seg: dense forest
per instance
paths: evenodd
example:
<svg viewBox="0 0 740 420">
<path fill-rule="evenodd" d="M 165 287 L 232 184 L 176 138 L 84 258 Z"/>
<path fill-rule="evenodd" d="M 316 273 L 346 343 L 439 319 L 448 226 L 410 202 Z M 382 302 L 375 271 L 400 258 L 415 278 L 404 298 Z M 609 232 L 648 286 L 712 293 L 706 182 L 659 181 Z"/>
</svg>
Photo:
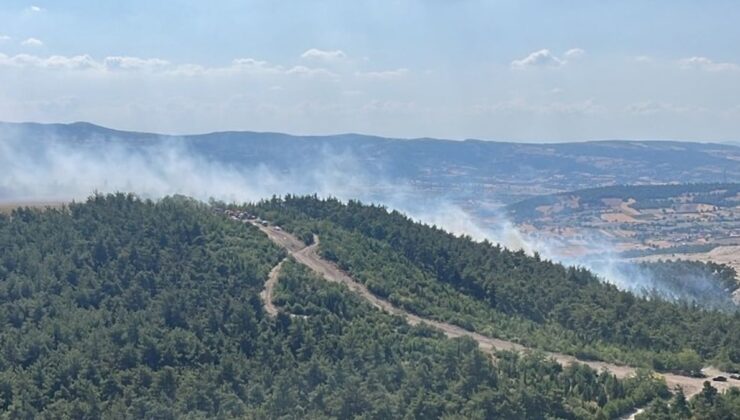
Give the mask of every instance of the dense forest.
<svg viewBox="0 0 740 420">
<path fill-rule="evenodd" d="M 563 266 L 520 251 L 513 252 L 488 242 L 479 243 L 467 237 L 457 237 L 440 229 L 417 223 L 396 211 L 352 201 L 345 204 L 335 199 L 289 196 L 264 201 L 248 209 L 306 238 L 316 232 L 321 238 L 320 252 L 365 283 L 373 292 L 408 310 L 425 316 L 447 321 L 494 336 L 510 339 L 531 346 L 574 354 L 583 358 L 596 358 L 658 369 L 693 373 L 705 362 L 732 370 L 740 369 L 740 310 L 731 313 L 703 309 L 686 303 L 676 304 L 656 299 L 641 298 L 605 283 L 584 269 Z"/>
<path fill-rule="evenodd" d="M 661 399 L 656 399 L 642 412 L 636 415 L 636 420 L 687 420 L 691 419 L 700 420 L 740 420 L 740 389 L 734 387 L 725 393 L 719 393 L 709 382 L 705 382 L 702 391 L 689 402 L 681 391 L 677 390 L 672 398 L 668 401 Z"/>
<path fill-rule="evenodd" d="M 732 299 L 733 292 L 738 289 L 737 273 L 732 267 L 711 262 L 689 261 L 684 260 L 664 261 L 659 261 L 654 262 L 624 263 L 620 266 L 620 270 L 645 279 L 645 285 L 644 295 L 680 301 L 693 302 L 705 307 L 720 309 L 731 311 L 739 309 Z"/>
<path fill-rule="evenodd" d="M 379 312 L 342 287 L 324 282 L 294 263 L 285 263 L 275 301 L 282 310 L 274 319 L 265 313 L 258 295 L 269 272 L 286 255 L 255 228 L 218 216 L 206 205 L 179 196 L 153 202 L 122 194 L 92 196 L 87 202 L 43 211 L 22 208 L 0 218 L 0 412 L 3 418 L 358 418 L 614 418 L 658 397 L 668 397 L 665 384 L 645 373 L 624 381 L 581 365 L 564 368 L 539 354 L 498 353 L 495 361 L 468 339 L 448 339 L 427 327 L 409 327 L 403 320 Z M 472 288 L 459 296 L 499 307 L 507 296 L 503 287 L 494 299 L 478 300 L 483 291 Z M 327 230 L 327 255 L 352 231 L 341 229 L 334 240 Z M 305 203 L 337 212 L 351 209 L 338 204 L 310 199 Z M 395 244 L 385 243 L 377 256 L 365 255 L 373 263 L 391 252 L 398 258 Z M 440 253 L 439 269 L 446 258 L 451 275 L 459 269 L 450 259 L 454 254 Z M 380 209 L 359 206 L 358 221 Z M 429 276 L 429 268 L 415 263 L 408 267 Z M 295 224 L 296 229 L 308 229 L 307 215 Z M 419 227 L 432 239 L 441 232 Z M 441 285 L 454 287 L 440 271 Z M 264 205 L 266 209 L 286 204 L 277 201 Z M 376 286 L 395 293 L 387 282 Z M 512 314 L 522 302 L 512 301 Z M 418 226 L 402 222 L 401 229 Z M 464 274 L 474 281 L 477 272 Z M 347 249 L 354 253 L 362 242 Z M 531 261 L 520 254 L 521 263 Z"/>
</svg>

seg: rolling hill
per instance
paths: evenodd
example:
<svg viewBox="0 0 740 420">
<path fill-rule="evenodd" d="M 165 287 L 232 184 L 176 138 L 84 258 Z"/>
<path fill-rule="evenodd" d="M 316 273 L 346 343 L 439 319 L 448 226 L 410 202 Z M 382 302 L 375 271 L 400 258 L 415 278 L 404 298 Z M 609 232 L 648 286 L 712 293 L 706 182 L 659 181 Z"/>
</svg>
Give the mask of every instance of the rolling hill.
<svg viewBox="0 0 740 420">
<path fill-rule="evenodd" d="M 178 144 L 197 156 L 239 168 L 265 166 L 277 172 L 310 172 L 332 165 L 333 158 L 339 157 L 350 166 L 337 169 L 344 174 L 362 174 L 371 181 L 366 184 L 371 185 L 382 179 L 391 185 L 410 185 L 419 193 L 444 195 L 460 203 L 510 203 L 536 195 L 600 186 L 623 184 L 647 184 L 681 182 L 740 182 L 740 147 L 724 144 L 658 141 L 600 141 L 552 144 L 530 144 L 475 140 L 455 141 L 431 139 L 395 139 L 353 134 L 325 136 L 295 136 L 277 133 L 231 132 L 176 136 L 120 131 L 85 123 L 62 124 L 4 123 L 0 125 L 0 139 L 18 138 L 30 148 L 52 143 L 90 150 L 105 150 L 106 146 L 117 145 L 137 150 L 159 144 Z"/>
<path fill-rule="evenodd" d="M 281 245 L 264 234 L 262 223 L 240 223 L 240 216 L 224 217 L 224 204 L 207 205 L 179 196 L 152 202 L 121 194 L 92 196 L 87 202 L 51 210 L 18 209 L 0 219 L 0 314 L 4 339 L 0 341 L 0 408 L 11 417 L 59 417 L 92 418 L 122 415 L 141 418 L 212 417 L 431 418 L 455 416 L 470 418 L 615 418 L 670 394 L 661 378 L 636 369 L 633 374 L 600 372 L 579 364 L 562 366 L 542 352 L 487 352 L 473 333 L 513 340 L 536 349 L 565 351 L 587 360 L 596 358 L 677 371 L 694 370 L 707 363 L 734 369 L 739 361 L 737 316 L 638 298 L 597 281 L 590 274 L 421 225 L 385 208 L 306 197 L 292 197 L 227 208 L 269 219 L 273 235 L 282 235 L 276 223 L 314 246 L 301 250 L 296 238 Z M 740 402 L 733 390 L 720 394 L 710 384 L 686 392 L 694 397 L 687 407 L 701 416 L 732 412 Z M 352 277 L 351 283 L 328 283 L 314 273 L 326 273 L 300 257 L 310 250 Z M 260 292 L 271 277 L 277 276 L 273 301 L 277 311 L 269 312 Z M 354 286 L 355 280 L 380 302 L 388 302 L 402 312 L 384 313 Z M 465 333 L 446 338 L 437 328 L 448 324 Z M 684 376 L 688 384 L 703 381 Z M 727 389 L 735 382 L 716 383 Z"/>
</svg>

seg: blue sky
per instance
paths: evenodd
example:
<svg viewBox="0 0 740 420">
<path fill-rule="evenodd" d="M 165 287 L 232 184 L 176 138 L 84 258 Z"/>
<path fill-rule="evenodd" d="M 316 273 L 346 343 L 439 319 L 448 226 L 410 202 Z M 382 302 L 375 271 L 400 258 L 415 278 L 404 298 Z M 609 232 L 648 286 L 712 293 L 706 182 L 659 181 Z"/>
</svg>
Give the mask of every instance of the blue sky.
<svg viewBox="0 0 740 420">
<path fill-rule="evenodd" d="M 83 120 L 123 129 L 181 133 L 240 129 L 308 134 L 354 132 L 404 137 L 478 138 L 523 141 L 556 141 L 617 138 L 711 140 L 740 140 L 740 4 L 736 1 L 469 1 L 465 0 L 387 1 L 77 1 L 32 2 L 5 0 L 0 5 L 0 120 L 59 122 Z"/>
</svg>

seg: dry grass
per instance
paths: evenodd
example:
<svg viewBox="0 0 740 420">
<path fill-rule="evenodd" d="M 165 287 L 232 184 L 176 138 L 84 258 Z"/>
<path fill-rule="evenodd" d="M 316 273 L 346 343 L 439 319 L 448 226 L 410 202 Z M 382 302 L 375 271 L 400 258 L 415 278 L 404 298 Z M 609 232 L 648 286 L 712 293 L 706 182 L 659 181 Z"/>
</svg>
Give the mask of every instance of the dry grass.
<svg viewBox="0 0 740 420">
<path fill-rule="evenodd" d="M 19 201 L 15 202 L 0 202 L 0 213 L 9 214 L 13 210 L 20 207 L 41 208 L 39 209 L 52 208 L 60 208 L 67 203 L 60 201 Z"/>
</svg>

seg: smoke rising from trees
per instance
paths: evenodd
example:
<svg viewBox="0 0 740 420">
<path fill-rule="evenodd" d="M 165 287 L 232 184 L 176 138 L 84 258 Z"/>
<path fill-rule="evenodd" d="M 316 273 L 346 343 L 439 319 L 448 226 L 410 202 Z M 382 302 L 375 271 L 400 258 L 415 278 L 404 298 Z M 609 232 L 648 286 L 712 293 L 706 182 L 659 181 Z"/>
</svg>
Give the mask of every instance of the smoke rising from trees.
<svg viewBox="0 0 740 420">
<path fill-rule="evenodd" d="M 294 168 L 286 170 L 277 169 L 263 164 L 254 166 L 228 164 L 202 156 L 177 139 L 169 137 L 142 145 L 116 141 L 99 142 L 94 139 L 71 142 L 53 137 L 28 141 L 21 130 L 3 130 L 0 137 L 0 202 L 18 202 L 83 200 L 94 192 L 130 191 L 142 197 L 156 199 L 167 195 L 182 194 L 205 201 L 211 198 L 228 202 L 256 201 L 276 195 L 293 194 L 313 194 L 378 203 L 403 212 L 415 219 L 478 240 L 487 240 L 570 265 L 584 266 L 620 288 L 646 295 L 654 294 L 670 299 L 685 299 L 711 302 L 726 295 L 715 282 L 698 274 L 683 283 L 691 284 L 689 292 L 660 279 L 644 266 L 624 263 L 617 257 L 613 245 L 595 239 L 589 245 L 598 257 L 576 257 L 565 252 L 563 244 L 524 234 L 504 216 L 498 217 L 495 224 L 485 224 L 447 197 L 421 191 L 408 183 L 402 184 L 366 170 L 353 155 L 329 150 L 304 162 L 297 162 Z"/>
</svg>

